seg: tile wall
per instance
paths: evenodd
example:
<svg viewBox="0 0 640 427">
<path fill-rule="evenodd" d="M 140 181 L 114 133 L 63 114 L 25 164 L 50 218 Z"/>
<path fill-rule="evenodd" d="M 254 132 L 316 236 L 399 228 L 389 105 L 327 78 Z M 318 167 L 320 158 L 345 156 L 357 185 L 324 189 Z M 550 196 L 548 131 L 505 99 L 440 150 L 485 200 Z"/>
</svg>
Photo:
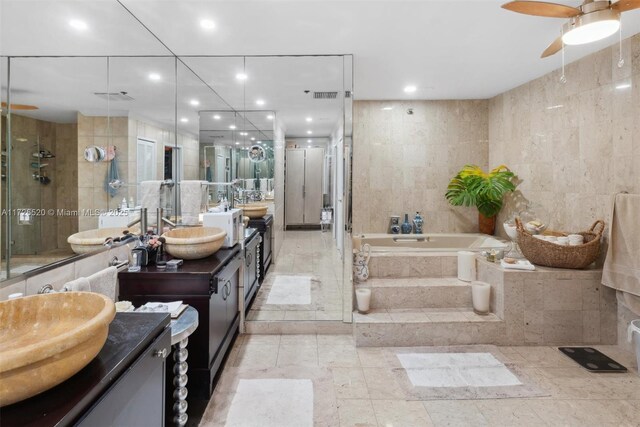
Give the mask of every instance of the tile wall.
<svg viewBox="0 0 640 427">
<path fill-rule="evenodd" d="M 419 210 L 425 219 L 425 232 L 477 232 L 477 213 L 475 209 L 449 206 L 444 196 L 448 182 L 467 163 L 476 164 L 484 168 L 488 168 L 488 100 L 454 100 L 450 101 L 354 101 L 353 164 L 353 233 L 387 233 L 390 215 L 403 215 L 407 212 L 411 218 Z"/>
</svg>

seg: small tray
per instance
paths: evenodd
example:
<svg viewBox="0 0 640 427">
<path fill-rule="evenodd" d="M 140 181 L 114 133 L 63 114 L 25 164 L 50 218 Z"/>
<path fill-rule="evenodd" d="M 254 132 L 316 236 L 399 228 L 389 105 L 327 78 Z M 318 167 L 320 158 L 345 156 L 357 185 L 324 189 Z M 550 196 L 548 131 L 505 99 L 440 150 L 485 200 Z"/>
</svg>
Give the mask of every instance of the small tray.
<svg viewBox="0 0 640 427">
<path fill-rule="evenodd" d="M 173 312 L 171 314 L 171 319 L 176 319 L 185 311 L 188 306 L 187 304 L 181 304 L 179 308 Z"/>
</svg>

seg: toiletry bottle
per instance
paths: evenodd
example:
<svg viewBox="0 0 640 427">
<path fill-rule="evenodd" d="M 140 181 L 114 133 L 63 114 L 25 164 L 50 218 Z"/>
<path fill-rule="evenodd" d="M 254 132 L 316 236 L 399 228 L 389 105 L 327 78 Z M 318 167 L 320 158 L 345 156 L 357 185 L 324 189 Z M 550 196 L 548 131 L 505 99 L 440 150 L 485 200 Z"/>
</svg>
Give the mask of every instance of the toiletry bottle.
<svg viewBox="0 0 640 427">
<path fill-rule="evenodd" d="M 424 221 L 422 217 L 419 212 L 416 212 L 416 214 L 413 220 L 414 226 L 414 233 L 417 234 L 422 234 L 423 232 L 423 225 Z"/>
<path fill-rule="evenodd" d="M 409 234 L 412 232 L 413 228 L 408 218 L 408 214 L 405 214 L 404 222 L 402 223 L 401 228 L 401 233 L 404 234 Z"/>
<path fill-rule="evenodd" d="M 135 205 L 133 197 L 131 196 L 129 199 L 129 208 L 135 208 Z"/>
<path fill-rule="evenodd" d="M 122 210 L 126 210 L 128 208 L 127 203 L 127 202 L 126 198 L 123 197 L 121 204 L 121 206 L 120 206 Z"/>
</svg>

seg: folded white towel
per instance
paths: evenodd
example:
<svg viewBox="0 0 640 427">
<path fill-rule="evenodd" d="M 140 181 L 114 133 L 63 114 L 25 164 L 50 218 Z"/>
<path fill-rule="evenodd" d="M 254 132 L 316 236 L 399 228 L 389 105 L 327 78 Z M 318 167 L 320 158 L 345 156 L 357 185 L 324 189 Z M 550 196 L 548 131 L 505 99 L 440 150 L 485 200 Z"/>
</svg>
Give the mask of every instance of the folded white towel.
<svg viewBox="0 0 640 427">
<path fill-rule="evenodd" d="M 157 180 L 152 181 L 142 181 L 140 184 L 140 205 L 147 209 L 148 225 L 155 225 L 157 221 L 156 214 L 157 210 L 160 206 L 160 192 L 163 181 Z"/>
<path fill-rule="evenodd" d="M 527 260 L 519 260 L 514 264 L 507 263 L 503 260 L 501 260 L 501 265 L 504 269 L 523 270 L 528 270 L 530 271 L 535 270 L 535 266 L 530 262 Z"/>
<path fill-rule="evenodd" d="M 81 277 L 67 283 L 63 287 L 69 291 L 78 292 L 91 292 L 91 288 L 88 279 L 84 277 Z"/>
<path fill-rule="evenodd" d="M 116 266 L 111 266 L 96 273 L 88 277 L 87 278 L 92 292 L 100 293 L 110 298 L 115 301 L 116 299 L 117 276 L 118 272 Z"/>
<path fill-rule="evenodd" d="M 199 214 L 203 211 L 203 207 L 206 203 L 206 194 L 208 189 L 208 185 L 206 181 L 190 180 L 185 180 L 180 182 L 180 199 L 182 223 L 186 225 L 199 225 Z"/>
</svg>

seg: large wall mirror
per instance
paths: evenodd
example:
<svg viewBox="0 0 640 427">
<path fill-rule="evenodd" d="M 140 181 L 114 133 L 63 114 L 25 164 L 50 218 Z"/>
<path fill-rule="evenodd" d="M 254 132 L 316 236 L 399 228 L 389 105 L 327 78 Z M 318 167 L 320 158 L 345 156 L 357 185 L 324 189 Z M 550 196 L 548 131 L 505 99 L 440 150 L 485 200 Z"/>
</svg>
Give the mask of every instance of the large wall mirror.
<svg viewBox="0 0 640 427">
<path fill-rule="evenodd" d="M 285 165 L 289 149 L 316 149 L 320 156 L 320 198 L 311 215 L 320 219 L 321 210 L 330 209 L 335 219 L 328 235 L 332 260 L 323 259 L 325 273 L 331 276 L 334 320 L 342 319 L 342 262 L 347 236 L 344 232 L 347 219 L 345 164 L 350 142 L 350 81 L 351 65 L 345 66 L 345 56 L 295 57 L 184 57 L 152 56 L 56 57 L 1 57 L 2 83 L 2 178 L 0 185 L 2 208 L 21 213 L 1 216 L 2 281 L 84 253 L 105 249 L 99 240 L 116 230 L 141 231 L 145 227 L 193 226 L 182 222 L 181 189 L 184 181 L 206 182 L 202 210 L 213 208 L 226 198 L 233 203 L 263 203 L 274 216 L 274 254 L 286 247 L 286 186 Z M 93 246 L 79 249 L 70 243 L 70 236 L 93 241 Z M 143 209 L 147 212 L 145 224 L 141 220 Z"/>
</svg>

